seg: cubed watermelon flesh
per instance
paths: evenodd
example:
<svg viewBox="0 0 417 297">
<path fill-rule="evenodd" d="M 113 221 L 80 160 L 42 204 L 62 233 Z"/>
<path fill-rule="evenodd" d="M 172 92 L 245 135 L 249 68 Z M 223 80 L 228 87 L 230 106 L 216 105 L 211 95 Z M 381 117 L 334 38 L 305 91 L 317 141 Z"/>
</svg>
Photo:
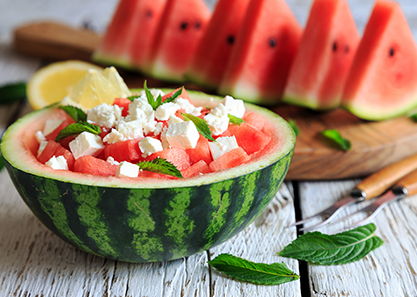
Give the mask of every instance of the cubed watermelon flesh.
<svg viewBox="0 0 417 297">
<path fill-rule="evenodd" d="M 393 1 L 377 0 L 367 24 L 349 73 L 344 90 L 342 101 L 343 106 L 358 117 L 368 120 L 383 120 L 401 115 L 417 106 L 417 47 L 411 31 L 399 4 Z"/>
<path fill-rule="evenodd" d="M 177 169 L 181 171 L 186 169 L 187 168 L 191 165 L 190 160 L 190 158 L 185 149 L 177 148 L 169 148 L 155 153 L 154 153 L 146 158 L 145 160 L 148 161 L 158 158 L 160 158 L 164 159 L 168 161 L 177 167 Z"/>
<path fill-rule="evenodd" d="M 128 115 L 128 112 L 129 106 L 132 101 L 127 98 L 115 98 L 113 105 L 116 105 L 122 108 L 122 116 L 124 117 Z"/>
<path fill-rule="evenodd" d="M 246 152 L 240 147 L 238 147 L 226 153 L 210 163 L 209 166 L 210 170 L 214 172 L 223 170 L 231 168 L 245 163 L 249 161 L 251 159 L 250 158 Z"/>
<path fill-rule="evenodd" d="M 115 176 L 118 166 L 110 163 L 106 161 L 89 155 L 84 155 L 86 156 L 82 156 L 75 160 L 74 165 L 73 171 L 76 172 L 95 175 L 106 176 Z"/>
<path fill-rule="evenodd" d="M 54 157 L 62 156 L 66 159 L 68 167 L 69 170 L 73 170 L 74 161 L 75 161 L 73 154 L 68 150 L 63 147 L 58 143 L 54 141 L 50 140 L 45 147 L 40 155 L 39 154 L 38 161 L 43 164 L 44 164 L 48 161 L 54 156 L 56 156 Z"/>
<path fill-rule="evenodd" d="M 208 143 L 208 139 L 200 135 L 200 137 L 195 148 L 186 150 L 190 158 L 190 163 L 192 164 L 197 163 L 201 160 L 205 161 L 205 163 L 209 164 L 212 160 L 212 158 Z"/>
<path fill-rule="evenodd" d="M 200 175 L 200 174 L 204 174 L 212 172 L 207 164 L 204 160 L 201 160 L 182 171 L 182 174 L 184 178 L 187 178 Z"/>
<path fill-rule="evenodd" d="M 218 90 L 220 94 L 229 95 L 259 104 L 266 105 L 275 105 L 281 100 L 289 70 L 300 41 L 302 30 L 292 12 L 284 0 L 251 0 L 241 28 L 237 36 L 236 45 L 233 50 L 220 86 Z"/>
<path fill-rule="evenodd" d="M 113 157 L 115 161 L 121 162 L 124 161 L 132 162 L 142 159 L 142 154 L 139 148 L 138 141 L 139 143 L 140 139 L 132 139 L 124 141 L 106 145 L 104 149 L 104 155 L 106 160 L 109 157 Z"/>
<path fill-rule="evenodd" d="M 310 11 L 309 17 L 296 55 L 289 74 L 283 98 L 284 102 L 319 110 L 324 110 L 334 108 L 340 105 L 344 84 L 360 39 L 356 26 L 348 5 L 347 0 L 315 0 Z"/>
</svg>

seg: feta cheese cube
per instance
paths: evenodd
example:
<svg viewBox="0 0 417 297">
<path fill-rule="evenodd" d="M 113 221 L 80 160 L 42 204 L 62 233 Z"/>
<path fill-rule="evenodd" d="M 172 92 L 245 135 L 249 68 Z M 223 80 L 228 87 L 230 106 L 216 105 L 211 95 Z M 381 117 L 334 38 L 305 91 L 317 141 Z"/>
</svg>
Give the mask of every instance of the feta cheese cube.
<svg viewBox="0 0 417 297">
<path fill-rule="evenodd" d="M 40 144 L 39 149 L 38 147 L 37 157 L 39 157 L 40 156 L 47 145 L 48 143 L 48 141 L 41 141 Z"/>
<path fill-rule="evenodd" d="M 216 139 L 216 142 L 209 142 L 209 146 L 213 159 L 214 160 L 220 157 L 226 153 L 234 149 L 239 147 L 237 142 L 235 136 L 230 136 L 232 137 L 220 137 Z"/>
<path fill-rule="evenodd" d="M 169 125 L 166 135 L 166 138 L 170 146 L 176 148 L 183 148 L 188 149 L 196 147 L 198 140 L 200 136 L 198 131 L 196 127 L 193 122 L 189 121 L 185 121 Z"/>
<path fill-rule="evenodd" d="M 59 119 L 49 119 L 45 121 L 45 123 L 44 128 L 42 133 L 46 136 L 47 135 L 51 133 L 63 123 L 63 120 Z"/>
<path fill-rule="evenodd" d="M 100 153 L 104 146 L 100 136 L 87 132 L 83 132 L 79 135 L 72 141 L 69 144 L 70 149 L 73 154 L 75 159 L 77 159 L 84 155 L 90 155 L 94 156 Z"/>
<path fill-rule="evenodd" d="M 35 133 L 35 137 L 40 144 L 41 142 L 46 140 L 46 139 L 42 131 L 38 131 Z"/>
<path fill-rule="evenodd" d="M 161 151 L 163 150 L 162 143 L 157 139 L 150 137 L 146 137 L 140 141 L 139 142 L 139 147 L 141 151 L 143 154 L 142 156 L 145 158 L 150 155 L 156 152 Z"/>
<path fill-rule="evenodd" d="M 110 156 L 105 160 L 108 162 L 113 165 L 118 165 L 121 163 L 117 161 L 112 157 Z"/>
<path fill-rule="evenodd" d="M 178 117 L 175 115 L 171 115 L 171 116 L 168 121 L 168 125 L 172 125 L 171 124 L 183 122 L 183 120 L 179 117 Z"/>
<path fill-rule="evenodd" d="M 202 107 L 196 107 L 192 104 L 186 99 L 179 97 L 176 100 L 175 98 L 175 102 L 180 108 L 178 109 L 182 109 L 186 111 L 184 112 L 191 114 L 195 116 L 199 116 L 201 113 Z"/>
<path fill-rule="evenodd" d="M 140 169 L 140 168 L 138 165 L 128 162 L 125 161 L 120 163 L 117 169 L 116 174 L 117 177 L 137 177 L 139 173 Z"/>
<path fill-rule="evenodd" d="M 117 121 L 122 117 L 121 114 L 122 108 L 116 105 L 111 105 L 104 103 L 101 104 L 89 110 L 87 114 L 87 121 L 91 123 L 95 123 L 95 124 L 109 128 L 111 128 L 115 126 Z"/>
<path fill-rule="evenodd" d="M 228 113 L 234 116 L 241 118 L 243 117 L 245 112 L 245 108 L 243 100 L 237 99 L 232 98 L 234 97 L 229 96 L 225 96 L 223 103 L 224 106 Z"/>
<path fill-rule="evenodd" d="M 67 161 L 62 155 L 57 157 L 53 156 L 44 164 L 54 169 L 59 170 L 68 170 L 68 166 Z"/>
<path fill-rule="evenodd" d="M 110 133 L 106 135 L 103 139 L 103 142 L 105 142 L 109 144 L 111 144 L 127 140 L 127 138 L 117 130 L 116 129 L 112 129 Z"/>
<path fill-rule="evenodd" d="M 172 102 L 168 102 L 163 104 L 156 109 L 155 116 L 156 119 L 162 121 L 166 121 L 180 109 L 180 106 L 177 104 Z"/>
<path fill-rule="evenodd" d="M 143 138 L 143 131 L 142 124 L 140 120 L 133 120 L 135 121 L 126 122 L 122 121 L 117 124 L 117 129 L 121 134 L 125 136 L 126 139 L 134 139 Z"/>
<path fill-rule="evenodd" d="M 219 135 L 221 134 L 228 129 L 229 121 L 228 113 L 224 105 L 220 103 L 217 107 L 211 110 L 210 113 L 205 116 L 204 119 L 209 127 L 213 135 Z"/>
<path fill-rule="evenodd" d="M 169 127 L 164 127 L 161 133 L 160 139 L 161 139 L 163 149 L 166 149 L 170 147 L 168 146 L 170 146 L 168 141 L 166 137 L 167 132 L 168 128 Z"/>
<path fill-rule="evenodd" d="M 142 125 L 143 130 L 144 134 L 148 134 L 155 131 L 155 128 L 157 123 L 154 118 L 155 112 L 152 107 L 147 101 L 146 96 L 142 96 L 135 99 L 129 106 L 129 113 L 125 120 L 127 122 L 138 120 Z"/>
</svg>

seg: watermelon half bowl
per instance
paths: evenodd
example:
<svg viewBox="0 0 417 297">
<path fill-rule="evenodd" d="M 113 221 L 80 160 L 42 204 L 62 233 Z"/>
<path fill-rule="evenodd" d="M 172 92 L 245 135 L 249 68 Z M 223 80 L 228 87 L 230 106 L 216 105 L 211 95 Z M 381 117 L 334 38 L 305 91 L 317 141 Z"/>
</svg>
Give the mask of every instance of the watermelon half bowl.
<svg viewBox="0 0 417 297">
<path fill-rule="evenodd" d="M 41 130 L 45 119 L 56 117 L 56 107 L 50 107 L 33 112 L 20 119 L 8 128 L 4 135 L 1 147 L 9 174 L 19 194 L 36 217 L 49 229 L 66 242 L 86 252 L 107 258 L 130 262 L 150 262 L 172 260 L 192 255 L 206 250 L 227 240 L 248 226 L 267 206 L 278 190 L 288 170 L 295 145 L 295 136 L 291 127 L 278 115 L 262 107 L 246 104 L 246 109 L 257 113 L 266 119 L 272 139 L 268 146 L 256 157 L 247 163 L 231 169 L 186 179 L 168 179 L 104 177 L 52 169 L 38 162 L 35 156 L 38 145 L 34 135 L 36 131 Z M 216 106 L 221 99 L 198 92 L 188 91 L 194 103 L 204 106 Z"/>
</svg>

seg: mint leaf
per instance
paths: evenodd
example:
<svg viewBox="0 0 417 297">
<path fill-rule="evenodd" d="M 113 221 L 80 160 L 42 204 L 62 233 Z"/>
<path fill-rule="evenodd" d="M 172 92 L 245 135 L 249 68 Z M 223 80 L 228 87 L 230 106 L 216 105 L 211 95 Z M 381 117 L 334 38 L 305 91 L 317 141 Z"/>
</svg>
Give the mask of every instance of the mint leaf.
<svg viewBox="0 0 417 297">
<path fill-rule="evenodd" d="M 91 124 L 87 122 L 82 122 L 78 123 L 73 123 L 69 125 L 60 131 L 55 140 L 57 142 L 67 137 L 79 134 L 83 132 L 89 132 L 97 135 L 101 133 L 101 130 L 99 126 Z"/>
<path fill-rule="evenodd" d="M 243 119 L 230 114 L 228 114 L 229 120 L 230 123 L 239 125 L 245 122 Z"/>
<path fill-rule="evenodd" d="M 342 137 L 339 132 L 335 129 L 330 129 L 328 130 L 322 131 L 321 134 L 325 137 L 330 140 L 335 144 L 341 149 L 345 151 L 349 150 L 351 149 L 351 145 L 350 141 Z"/>
<path fill-rule="evenodd" d="M 288 122 L 290 126 L 291 126 L 294 131 L 295 135 L 298 136 L 300 132 L 300 131 L 294 120 L 290 119 L 289 118 Z"/>
<path fill-rule="evenodd" d="M 156 110 L 158 106 L 157 107 L 155 99 L 150 91 L 147 86 L 147 82 L 145 79 L 144 84 L 144 90 L 149 104 L 152 106 L 153 110 Z"/>
<path fill-rule="evenodd" d="M 87 120 L 87 115 L 84 111 L 77 107 L 67 105 L 69 106 L 59 106 L 59 108 L 63 110 L 76 122 L 86 122 Z"/>
<path fill-rule="evenodd" d="M 140 167 L 140 169 L 157 173 L 165 174 L 180 178 L 184 178 L 183 177 L 181 173 L 177 168 L 177 167 L 168 161 L 164 159 L 160 158 L 157 158 L 150 161 L 142 161 L 136 164 Z"/>
<path fill-rule="evenodd" d="M 309 232 L 300 236 L 290 244 L 277 254 L 281 256 L 312 262 L 310 263 L 325 265 L 338 265 L 345 264 L 360 260 L 370 252 L 383 244 L 382 240 L 374 234 L 376 227 L 373 223 L 347 231 L 332 235 L 326 235 L 319 232 Z"/>
<path fill-rule="evenodd" d="M 165 99 L 163 103 L 167 103 L 175 101 L 175 99 L 176 99 L 182 94 L 183 90 L 184 87 L 181 87 L 178 91 L 174 92 L 172 96 Z"/>
<path fill-rule="evenodd" d="M 21 100 L 26 98 L 26 83 L 22 82 L 16 82 L 18 83 L 14 83 L 6 84 L 0 87 L 0 104 L 4 104 L 9 103 L 16 101 Z"/>
<path fill-rule="evenodd" d="M 413 113 L 415 114 L 411 114 L 409 117 L 415 122 L 417 122 L 417 113 Z"/>
<path fill-rule="evenodd" d="M 184 120 L 188 121 L 192 121 L 196 127 L 199 133 L 206 138 L 212 141 L 215 141 L 212 136 L 212 134 L 209 127 L 206 122 L 202 119 L 196 116 L 190 114 L 184 113 L 182 113 Z"/>
<path fill-rule="evenodd" d="M 243 281 L 264 285 L 276 285 L 285 283 L 299 279 L 299 276 L 293 272 L 283 263 L 263 264 L 265 263 L 256 263 L 228 254 L 220 254 L 214 259 L 207 262 L 209 264 L 227 275 Z"/>
<path fill-rule="evenodd" d="M 135 95 L 137 96 L 134 95 L 132 96 L 127 97 L 127 100 L 128 98 L 131 102 L 135 101 L 133 100 L 137 98 L 140 96 Z"/>
</svg>

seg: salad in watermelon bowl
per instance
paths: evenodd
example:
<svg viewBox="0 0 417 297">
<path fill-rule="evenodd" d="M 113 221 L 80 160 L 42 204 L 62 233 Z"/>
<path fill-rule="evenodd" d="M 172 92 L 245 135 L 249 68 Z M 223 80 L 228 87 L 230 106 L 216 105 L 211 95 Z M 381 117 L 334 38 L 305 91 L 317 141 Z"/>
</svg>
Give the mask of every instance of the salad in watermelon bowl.
<svg viewBox="0 0 417 297">
<path fill-rule="evenodd" d="M 133 95 L 115 98 L 87 109 L 73 97 L 28 114 L 10 126 L 4 135 L 1 147 L 9 174 L 23 200 L 38 219 L 60 238 L 83 251 L 107 258 L 130 262 L 150 262 L 172 260 L 204 251 L 227 240 L 248 226 L 266 207 L 278 190 L 288 170 L 295 144 L 295 135 L 291 126 L 276 114 L 264 108 L 249 104 L 229 96 L 222 98 L 180 88 L 173 90 L 148 89 L 145 83 L 144 89 L 131 90 Z M 92 70 L 86 76 L 102 76 L 98 70 Z M 95 90 L 87 85 L 83 90 Z M 85 79 L 79 83 L 86 86 Z"/>
</svg>

